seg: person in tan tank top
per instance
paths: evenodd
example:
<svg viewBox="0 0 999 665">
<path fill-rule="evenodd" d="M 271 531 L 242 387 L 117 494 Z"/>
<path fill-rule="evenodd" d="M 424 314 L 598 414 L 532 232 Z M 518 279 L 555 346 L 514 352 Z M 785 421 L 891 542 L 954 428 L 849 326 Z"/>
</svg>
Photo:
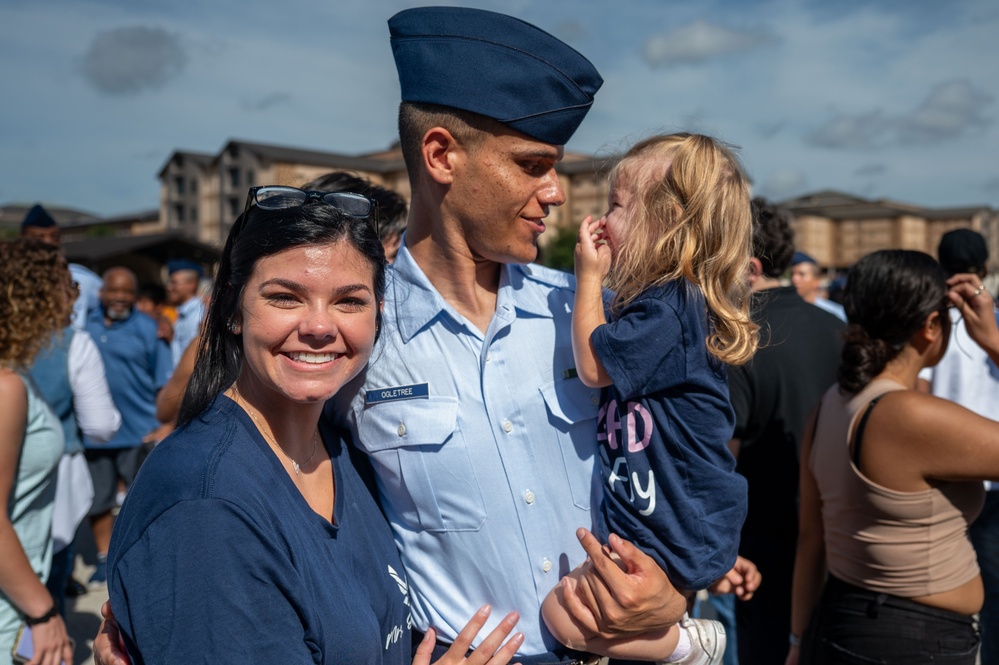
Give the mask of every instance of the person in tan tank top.
<svg viewBox="0 0 999 665">
<path fill-rule="evenodd" d="M 975 663 L 980 639 L 974 615 L 981 607 L 984 591 L 966 528 L 981 508 L 981 480 L 999 478 L 999 422 L 983 418 L 957 404 L 915 391 L 918 372 L 939 362 L 948 344 L 950 329 L 949 306 L 959 309 L 970 335 L 998 363 L 999 339 L 992 298 L 976 275 L 956 275 L 949 280 L 939 264 L 925 253 L 891 249 L 868 255 L 855 265 L 848 278 L 844 302 L 849 322 L 838 379 L 815 409 L 802 449 L 800 527 L 794 578 L 791 645 L 785 665 L 870 662 L 889 663 Z"/>
</svg>

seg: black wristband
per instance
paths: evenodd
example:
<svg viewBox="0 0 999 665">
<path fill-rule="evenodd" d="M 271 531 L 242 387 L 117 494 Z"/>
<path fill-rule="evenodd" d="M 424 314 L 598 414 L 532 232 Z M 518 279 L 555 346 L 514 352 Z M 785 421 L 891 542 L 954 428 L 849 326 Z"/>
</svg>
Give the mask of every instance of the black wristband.
<svg viewBox="0 0 999 665">
<path fill-rule="evenodd" d="M 40 617 L 32 617 L 25 615 L 24 621 L 26 625 L 33 626 L 45 623 L 58 615 L 58 609 L 54 604 L 51 609 Z"/>
</svg>

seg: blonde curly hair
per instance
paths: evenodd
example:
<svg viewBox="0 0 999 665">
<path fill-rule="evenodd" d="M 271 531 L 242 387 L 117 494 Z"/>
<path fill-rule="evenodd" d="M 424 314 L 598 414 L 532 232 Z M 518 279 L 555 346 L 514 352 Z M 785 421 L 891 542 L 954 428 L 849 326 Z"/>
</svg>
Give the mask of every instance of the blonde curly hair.
<svg viewBox="0 0 999 665">
<path fill-rule="evenodd" d="M 615 309 L 620 309 L 649 287 L 684 278 L 702 291 L 713 330 L 705 342 L 710 353 L 723 362 L 734 365 L 746 363 L 757 350 L 758 326 L 752 322 L 749 310 L 749 291 L 745 276 L 751 252 L 752 222 L 749 184 L 741 165 L 730 148 L 708 136 L 682 133 L 650 137 L 633 146 L 611 172 L 611 188 L 626 186 L 631 192 L 630 231 L 612 266 L 607 286 L 616 292 Z"/>
<path fill-rule="evenodd" d="M 22 369 L 27 367 L 41 348 L 47 344 L 53 333 L 62 329 L 68 323 L 74 296 L 73 283 L 64 257 L 56 247 L 35 239 L 19 238 L 0 242 L 0 367 L 11 369 Z"/>
</svg>

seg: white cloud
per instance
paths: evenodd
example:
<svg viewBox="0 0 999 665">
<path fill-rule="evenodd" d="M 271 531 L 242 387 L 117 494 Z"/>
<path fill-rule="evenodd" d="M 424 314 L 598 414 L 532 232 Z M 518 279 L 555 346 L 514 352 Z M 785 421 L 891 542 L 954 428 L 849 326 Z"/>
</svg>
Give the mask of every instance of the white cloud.
<svg viewBox="0 0 999 665">
<path fill-rule="evenodd" d="M 686 64 L 697 64 L 720 57 L 748 51 L 774 41 L 773 35 L 761 30 L 739 30 L 708 22 L 704 20 L 699 20 L 688 25 L 677 28 L 665 34 L 651 37 L 646 41 L 642 51 L 645 59 L 650 65 L 665 67 Z"/>
</svg>

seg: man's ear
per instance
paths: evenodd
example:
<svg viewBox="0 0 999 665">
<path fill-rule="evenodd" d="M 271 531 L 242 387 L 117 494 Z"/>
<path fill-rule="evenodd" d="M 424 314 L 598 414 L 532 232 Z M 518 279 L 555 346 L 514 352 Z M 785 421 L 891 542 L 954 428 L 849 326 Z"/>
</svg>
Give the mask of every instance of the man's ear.
<svg viewBox="0 0 999 665">
<path fill-rule="evenodd" d="M 453 182 L 456 159 L 461 149 L 456 139 L 447 129 L 440 127 L 434 127 L 427 131 L 423 138 L 421 150 L 425 168 L 429 176 L 438 183 L 448 185 Z"/>
</svg>

